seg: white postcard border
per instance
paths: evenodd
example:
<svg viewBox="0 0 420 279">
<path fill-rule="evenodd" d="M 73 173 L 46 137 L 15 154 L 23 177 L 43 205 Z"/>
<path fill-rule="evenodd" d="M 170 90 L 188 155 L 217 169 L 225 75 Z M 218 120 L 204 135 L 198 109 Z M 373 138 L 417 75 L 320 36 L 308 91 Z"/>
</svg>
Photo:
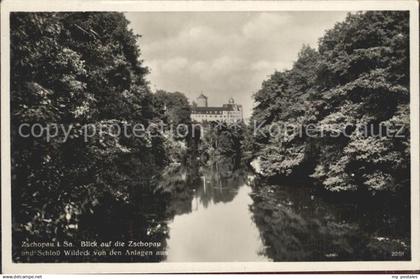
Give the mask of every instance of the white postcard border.
<svg viewBox="0 0 420 279">
<path fill-rule="evenodd" d="M 101 1 L 97 0 L 85 1 L 76 0 L 66 1 L 5 0 L 1 4 L 1 144 L 2 230 L 2 268 L 4 273 L 116 273 L 174 273 L 243 272 L 292 272 L 315 271 L 353 271 L 420 270 L 420 231 L 419 142 L 419 11 L 418 1 L 262 1 Z M 12 263 L 11 226 L 10 127 L 10 66 L 10 47 L 9 12 L 14 11 L 80 11 L 163 12 L 226 11 L 268 11 L 272 12 L 281 11 L 358 11 L 361 10 L 410 10 L 410 80 L 411 163 L 411 245 L 412 257 L 411 261 L 390 261 L 294 262 L 270 262 L 266 263 L 244 262 L 219 262 L 203 263 L 199 262 L 179 263 L 43 263 Z"/>
</svg>

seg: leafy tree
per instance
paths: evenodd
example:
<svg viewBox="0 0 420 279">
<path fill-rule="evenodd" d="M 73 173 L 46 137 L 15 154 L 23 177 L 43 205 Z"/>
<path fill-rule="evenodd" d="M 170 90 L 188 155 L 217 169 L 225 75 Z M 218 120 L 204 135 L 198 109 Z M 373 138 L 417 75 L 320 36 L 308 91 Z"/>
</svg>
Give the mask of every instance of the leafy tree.
<svg viewBox="0 0 420 279">
<path fill-rule="evenodd" d="M 167 92 L 163 90 L 159 90 L 153 95 L 157 101 L 157 106 L 161 108 L 163 115 L 164 121 L 165 119 L 166 124 L 172 124 L 175 126 L 182 124 L 189 125 L 191 122 L 191 108 L 188 101 L 187 97 L 183 93 L 177 92 Z"/>
<path fill-rule="evenodd" d="M 214 155 L 233 155 L 240 156 L 243 150 L 245 128 L 246 129 L 244 122 L 209 122 L 204 129 L 205 131 L 204 135 L 202 139 L 201 148 L 202 152 L 205 152 L 211 156 Z"/>
<path fill-rule="evenodd" d="M 318 81 L 322 94 L 318 94 L 313 100 L 324 104 L 325 109 L 319 110 L 317 122 L 322 130 L 327 119 L 336 118 L 336 123 L 341 121 L 349 127 L 351 132 L 350 136 L 336 141 L 321 141 L 319 145 L 322 160 L 318 163 L 314 177 L 319 178 L 326 188 L 335 191 L 343 189 L 379 191 L 384 190 L 395 190 L 405 185 L 409 176 L 409 153 L 407 149 L 409 145 L 409 91 L 408 87 L 409 73 L 408 60 L 409 56 L 408 41 L 408 12 L 367 12 L 349 15 L 344 23 L 338 24 L 321 39 L 319 47 L 321 58 Z M 403 137 L 387 136 L 383 127 L 391 127 L 390 122 L 400 118 L 399 126 L 403 131 Z M 336 156 L 323 156 L 333 145 L 335 150 Z"/>
<path fill-rule="evenodd" d="M 300 52 L 298 59 L 291 70 L 283 72 L 276 72 L 271 76 L 269 80 L 265 81 L 261 90 L 255 94 L 255 99 L 257 103 L 251 120 L 253 125 L 262 129 L 254 131 L 257 154 L 262 158 L 262 165 L 265 175 L 273 176 L 278 175 L 290 175 L 302 167 L 306 168 L 309 163 L 311 158 L 308 150 L 312 146 L 305 141 L 305 135 L 302 131 L 306 119 L 305 114 L 308 106 L 307 102 L 308 96 L 314 93 L 313 85 L 311 85 L 316 78 L 316 72 L 319 54 L 314 49 L 304 46 Z"/>
<path fill-rule="evenodd" d="M 298 136 L 286 134 L 279 137 L 268 137 L 261 133 L 256 136 L 256 153 L 262 161 L 263 170 L 266 175 L 294 175 L 309 174 L 316 179 L 327 189 L 333 191 L 359 190 L 372 192 L 385 191 L 407 190 L 409 171 L 409 31 L 408 12 L 379 11 L 349 14 L 344 22 L 338 23 L 319 40 L 318 52 L 305 46 L 290 71 L 274 73 L 269 80 L 263 82 L 262 88 L 255 96 L 256 106 L 252 117 L 259 121 L 265 121 L 263 128 L 268 129 L 269 125 L 289 123 L 304 130 L 310 126 L 316 127 L 317 136 L 309 136 L 305 132 Z M 386 134 L 390 130 L 394 131 L 392 135 Z"/>
<path fill-rule="evenodd" d="M 11 13 L 11 93 L 12 173 L 13 215 L 15 226 L 14 242 L 17 246 L 22 239 L 44 239 L 53 240 L 77 234 L 80 215 L 92 213 L 104 197 L 109 197 L 115 202 L 127 203 L 146 188 L 144 182 L 166 163 L 162 137 L 131 137 L 113 130 L 116 125 L 128 127 L 128 135 L 132 134 L 132 127 L 139 123 L 146 125 L 159 121 L 160 114 L 154 104 L 154 98 L 147 85 L 145 78 L 148 69 L 143 66 L 136 43 L 138 39 L 128 28 L 128 22 L 121 13 Z M 43 127 L 62 124 L 70 133 L 67 139 L 60 129 L 55 137 L 22 137 L 19 133 L 20 124 L 38 124 Z M 86 138 L 86 126 L 97 132 Z M 139 181 L 136 177 L 143 177 L 145 181 Z"/>
</svg>

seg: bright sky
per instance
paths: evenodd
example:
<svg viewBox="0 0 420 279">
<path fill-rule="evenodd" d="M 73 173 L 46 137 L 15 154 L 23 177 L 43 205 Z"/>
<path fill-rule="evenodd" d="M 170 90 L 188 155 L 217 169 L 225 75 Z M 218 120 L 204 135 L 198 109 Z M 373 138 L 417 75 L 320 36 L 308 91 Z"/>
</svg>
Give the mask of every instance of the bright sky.
<svg viewBox="0 0 420 279">
<path fill-rule="evenodd" d="M 130 26 L 137 34 L 142 35 L 139 44 L 142 54 L 142 58 L 151 71 L 148 76 L 152 89 L 159 89 L 183 92 L 192 102 L 202 92 L 209 97 L 209 106 L 220 106 L 231 97 L 244 106 L 244 115 L 247 119 L 251 115 L 253 104 L 252 96 L 261 86 L 262 81 L 266 79 L 276 70 L 282 70 L 290 68 L 303 44 L 308 44 L 313 47 L 317 46 L 318 39 L 337 22 L 344 20 L 347 12 L 314 12 L 172 12 L 126 13 L 126 17 L 131 22 Z"/>
</svg>

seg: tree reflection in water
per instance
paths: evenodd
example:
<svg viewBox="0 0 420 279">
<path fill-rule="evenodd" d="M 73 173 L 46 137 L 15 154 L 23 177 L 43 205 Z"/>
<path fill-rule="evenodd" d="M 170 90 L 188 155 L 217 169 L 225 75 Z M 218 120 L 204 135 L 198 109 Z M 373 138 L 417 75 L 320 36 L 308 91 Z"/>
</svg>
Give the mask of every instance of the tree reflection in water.
<svg viewBox="0 0 420 279">
<path fill-rule="evenodd" d="M 103 201 L 93 214 L 82 219 L 80 230 L 83 235 L 80 239 L 111 240 L 155 241 L 162 244 L 161 250 L 169 251 L 169 255 L 151 256 L 130 256 L 102 258 L 90 257 L 82 261 L 137 262 L 175 261 L 188 260 L 218 260 L 222 261 L 237 260 L 289 261 L 360 260 L 408 260 L 410 256 L 410 222 L 397 216 L 408 216 L 409 204 L 404 207 L 399 206 L 387 207 L 370 202 L 363 202 L 326 200 L 327 196 L 308 182 L 309 186 L 280 184 L 273 185 L 253 175 L 237 159 L 218 156 L 205 163 L 190 158 L 186 164 L 174 164 L 169 166 L 152 180 L 139 181 L 139 189 L 150 189 L 136 194 L 135 205 L 119 204 Z M 192 249 L 196 249 L 192 254 L 185 250 L 181 256 L 176 250 L 191 239 L 196 240 Z M 224 251 L 221 242 L 228 244 L 242 242 L 243 249 L 235 252 Z M 213 215 L 202 213 L 211 211 Z M 216 255 L 220 249 L 220 258 Z M 235 223 L 232 227 L 227 222 Z M 67 261 L 77 261 L 73 258 Z"/>
<path fill-rule="evenodd" d="M 98 241 L 119 240 L 128 240 L 148 242 L 161 242 L 161 250 L 166 250 L 167 240 L 171 234 L 168 225 L 177 215 L 188 214 L 198 209 L 198 205 L 205 208 L 213 204 L 230 202 L 238 192 L 238 188 L 245 184 L 246 172 L 237 159 L 225 157 L 217 157 L 204 164 L 195 159 L 190 159 L 184 164 L 172 164 L 167 167 L 157 176 L 153 179 L 145 181 L 139 180 L 139 188 L 144 191 L 133 191 L 135 198 L 135 204 L 117 203 L 105 200 L 96 209 L 94 213 L 83 218 L 81 225 L 84 239 L 94 239 Z M 89 261 L 151 262 L 162 261 L 166 259 L 166 254 L 157 256 L 125 256 L 101 258 L 90 257 Z"/>
<path fill-rule="evenodd" d="M 307 187 L 296 185 L 269 185 L 259 179 L 255 179 L 252 184 L 253 191 L 251 195 L 254 202 L 251 208 L 254 214 L 254 219 L 261 233 L 262 239 L 266 247 L 265 252 L 273 261 L 311 261 L 334 260 L 406 260 L 410 259 L 409 222 L 394 218 L 398 212 L 392 212 L 383 209 L 383 204 L 377 208 L 363 208 L 363 204 L 352 202 L 345 203 L 339 202 L 335 203 L 331 201 L 326 202 L 323 196 L 323 192 L 317 191 L 315 186 Z"/>
<path fill-rule="evenodd" d="M 176 165 L 170 166 L 163 172 L 158 189 L 164 193 L 167 193 L 169 198 L 167 213 L 172 217 L 176 215 L 191 213 L 194 206 L 197 207 L 197 201 L 201 205 L 206 208 L 211 204 L 215 204 L 221 202 L 225 203 L 231 201 L 237 193 L 240 186 L 244 184 L 247 173 L 245 169 L 236 158 L 218 156 L 201 165 L 199 161 L 191 161 L 186 165 Z"/>
<path fill-rule="evenodd" d="M 216 156 L 199 169 L 200 181 L 194 185 L 192 198 L 190 202 L 192 210 L 176 216 L 169 224 L 170 237 L 168 241 L 168 261 L 177 262 L 181 261 L 186 262 L 199 261 L 203 262 L 218 261 L 224 262 L 235 261 L 265 261 L 269 260 L 262 253 L 263 246 L 256 226 L 252 220 L 252 216 L 248 206 L 253 202 L 249 195 L 251 189 L 246 183 L 247 171 L 237 160 L 228 157 Z"/>
</svg>

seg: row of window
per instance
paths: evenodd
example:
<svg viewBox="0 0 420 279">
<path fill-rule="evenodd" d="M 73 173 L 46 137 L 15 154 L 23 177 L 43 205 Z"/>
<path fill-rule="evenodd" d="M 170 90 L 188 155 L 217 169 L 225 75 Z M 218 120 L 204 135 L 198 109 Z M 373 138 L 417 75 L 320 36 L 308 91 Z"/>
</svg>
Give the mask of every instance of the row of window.
<svg viewBox="0 0 420 279">
<path fill-rule="evenodd" d="M 203 114 L 221 114 L 224 112 L 222 111 L 203 111 L 205 112 L 201 112 L 202 115 Z M 193 111 L 193 114 L 200 114 L 200 113 L 195 113 Z"/>
<path fill-rule="evenodd" d="M 221 117 L 225 118 L 228 116 L 226 115 L 219 115 L 221 116 L 217 115 L 195 115 L 195 117 L 205 117 L 203 118 L 210 117 L 218 118 Z"/>
<path fill-rule="evenodd" d="M 209 119 L 213 118 L 218 119 L 227 119 L 231 118 L 235 119 L 239 119 L 241 117 L 237 116 L 236 117 L 230 116 L 231 117 L 224 115 L 226 116 L 215 116 L 209 115 L 211 116 L 196 116 L 197 119 Z M 194 117 L 193 118 L 194 120 Z"/>
<path fill-rule="evenodd" d="M 196 113 L 192 113 L 192 115 L 197 116 L 214 116 L 212 115 L 216 116 L 223 115 L 221 114 L 223 113 L 212 114 L 206 113 L 208 114 L 204 113 L 199 113 L 201 114 Z M 230 112 L 226 114 L 223 114 L 224 115 L 240 115 L 243 113 L 239 112 Z"/>
</svg>

